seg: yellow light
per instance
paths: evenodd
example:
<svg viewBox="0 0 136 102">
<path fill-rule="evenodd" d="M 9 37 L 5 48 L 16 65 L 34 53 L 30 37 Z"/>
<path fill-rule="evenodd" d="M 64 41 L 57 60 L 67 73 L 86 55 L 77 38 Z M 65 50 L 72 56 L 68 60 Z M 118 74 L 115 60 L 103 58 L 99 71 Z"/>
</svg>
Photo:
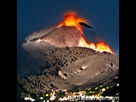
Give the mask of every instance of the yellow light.
<svg viewBox="0 0 136 102">
<path fill-rule="evenodd" d="M 103 85 L 99 86 L 102 87 L 103 87 Z"/>
<path fill-rule="evenodd" d="M 106 88 L 109 89 L 109 87 Z"/>
<path fill-rule="evenodd" d="M 116 80 L 118 77 L 115 77 Z"/>
<path fill-rule="evenodd" d="M 30 97 L 30 94 L 28 94 L 28 97 Z"/>
<path fill-rule="evenodd" d="M 92 93 L 92 91 L 89 92 Z"/>
<path fill-rule="evenodd" d="M 99 97 L 101 95 L 101 91 L 98 95 Z"/>
<path fill-rule="evenodd" d="M 97 87 L 94 89 L 97 90 L 99 88 Z"/>
<path fill-rule="evenodd" d="M 115 100 L 112 100 L 112 102 L 115 102 Z"/>
<path fill-rule="evenodd" d="M 106 89 L 107 88 L 102 88 L 103 93 Z"/>
<path fill-rule="evenodd" d="M 104 97 L 108 99 L 109 97 L 110 96 L 106 96 Z"/>
<path fill-rule="evenodd" d="M 43 98 L 44 97 L 40 97 L 41 101 Z"/>
<path fill-rule="evenodd" d="M 113 86 L 110 86 L 111 89 Z"/>
<path fill-rule="evenodd" d="M 90 90 L 91 90 L 91 88 L 87 89 Z"/>
<path fill-rule="evenodd" d="M 116 85 L 119 86 L 119 84 Z"/>
<path fill-rule="evenodd" d="M 109 96 L 108 99 L 112 100 L 114 98 L 111 96 Z"/>
<path fill-rule="evenodd" d="M 44 95 L 47 97 L 50 95 L 48 94 Z"/>
</svg>

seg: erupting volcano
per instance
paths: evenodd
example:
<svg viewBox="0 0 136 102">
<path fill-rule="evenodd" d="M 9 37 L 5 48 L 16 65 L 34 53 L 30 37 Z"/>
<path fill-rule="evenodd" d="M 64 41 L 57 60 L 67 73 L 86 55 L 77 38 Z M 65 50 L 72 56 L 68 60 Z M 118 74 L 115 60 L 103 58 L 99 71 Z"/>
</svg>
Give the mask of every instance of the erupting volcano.
<svg viewBox="0 0 136 102">
<path fill-rule="evenodd" d="M 68 91 L 68 92 L 72 90 L 73 92 L 79 90 L 89 90 L 95 88 L 95 92 L 98 87 L 103 85 L 107 85 L 109 91 L 109 85 L 113 84 L 114 86 L 119 85 L 117 80 L 116 84 L 115 81 L 119 75 L 119 58 L 105 42 L 101 42 L 95 43 L 86 41 L 83 31 L 83 27 L 93 28 L 89 25 L 88 25 L 86 20 L 77 17 L 76 13 L 64 13 L 64 19 L 60 22 L 52 26 L 35 31 L 29 34 L 26 38 L 22 43 L 23 49 L 30 53 L 18 54 L 18 55 L 21 60 L 18 63 L 18 74 L 22 79 L 18 79 L 18 93 L 22 99 L 23 96 L 25 101 L 29 98 L 25 97 L 29 92 L 29 96 L 36 96 L 35 100 L 45 101 L 48 97 L 44 98 L 39 97 L 39 95 L 44 96 L 48 96 L 47 93 L 49 93 L 53 90 L 60 90 L 64 89 Z M 55 99 L 55 94 L 50 94 L 50 99 L 51 101 Z M 103 92 L 99 94 L 103 94 Z"/>
<path fill-rule="evenodd" d="M 87 23 L 84 19 L 76 17 L 76 13 L 72 12 L 73 13 L 69 13 L 64 15 L 64 19 L 60 24 L 58 27 L 60 27 L 64 25 L 65 26 L 72 26 L 76 27 L 84 36 L 83 31 L 82 27 L 83 27 L 81 24 L 85 25 L 87 27 L 93 28 L 85 23 Z M 91 48 L 95 50 L 101 52 L 105 52 L 103 51 L 107 52 L 114 53 L 110 47 L 104 42 L 99 42 L 96 44 L 92 43 L 88 43 L 85 39 L 85 37 L 82 37 L 79 42 L 78 46 L 82 47 L 86 47 Z"/>
<path fill-rule="evenodd" d="M 91 26 L 87 24 L 87 21 L 81 18 L 76 17 L 76 13 L 72 12 L 73 13 L 69 12 L 71 13 L 65 13 L 64 15 L 64 19 L 59 23 L 50 27 L 39 30 L 31 33 L 25 40 L 22 45 L 24 49 L 28 51 L 32 50 L 36 50 L 41 49 L 45 50 L 49 48 L 56 47 L 62 48 L 65 47 L 85 47 L 90 48 L 94 50 L 98 51 L 102 53 L 103 52 L 108 52 L 114 54 L 115 54 L 111 48 L 104 42 L 99 42 L 96 44 L 91 42 L 91 43 L 87 41 L 86 40 L 84 36 L 83 30 L 83 26 L 90 28 L 92 28 Z"/>
</svg>

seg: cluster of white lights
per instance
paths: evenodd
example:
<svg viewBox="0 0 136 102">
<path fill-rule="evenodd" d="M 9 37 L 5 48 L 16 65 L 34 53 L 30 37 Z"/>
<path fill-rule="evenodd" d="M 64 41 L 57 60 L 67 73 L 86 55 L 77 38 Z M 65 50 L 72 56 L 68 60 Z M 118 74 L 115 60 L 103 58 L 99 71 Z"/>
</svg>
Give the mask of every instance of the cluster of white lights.
<svg viewBox="0 0 136 102">
<path fill-rule="evenodd" d="M 33 102 L 34 101 L 36 100 L 30 97 L 25 97 L 24 100 L 29 100 Z"/>
<path fill-rule="evenodd" d="M 86 91 L 82 91 L 71 93 L 73 92 L 68 93 L 67 90 L 51 90 L 53 91 L 49 94 L 45 94 L 45 98 L 46 97 L 50 96 L 51 97 L 47 100 L 44 99 L 44 97 L 39 97 L 39 95 L 37 95 L 42 102 L 48 102 L 52 101 L 56 99 L 56 93 L 60 93 L 60 91 L 65 93 L 64 97 L 61 97 L 57 100 L 59 101 L 63 101 L 72 100 L 77 101 L 78 99 L 81 100 L 94 100 L 92 99 L 99 100 L 105 100 L 103 99 L 108 100 L 113 100 L 112 102 L 115 100 L 119 100 L 119 97 L 117 95 L 119 95 L 119 93 L 117 93 L 116 92 L 116 97 L 110 96 L 102 96 L 101 94 L 108 89 L 114 87 L 112 86 L 102 88 L 104 86 L 102 85 L 93 89 L 96 89 L 93 91 L 91 91 L 91 88 L 88 89 L 90 94 L 92 93 L 93 95 L 89 95 L 89 96 L 84 94 L 86 94 Z M 33 102 L 36 100 L 32 98 L 31 98 L 29 93 L 28 97 L 25 97 L 24 100 L 31 100 L 29 101 Z M 94 95 L 94 93 L 100 88 L 101 88 L 100 91 L 97 95 Z M 118 83 L 115 85 L 119 87 L 119 83 Z M 118 77 L 114 78 L 117 79 L 117 78 Z"/>
</svg>

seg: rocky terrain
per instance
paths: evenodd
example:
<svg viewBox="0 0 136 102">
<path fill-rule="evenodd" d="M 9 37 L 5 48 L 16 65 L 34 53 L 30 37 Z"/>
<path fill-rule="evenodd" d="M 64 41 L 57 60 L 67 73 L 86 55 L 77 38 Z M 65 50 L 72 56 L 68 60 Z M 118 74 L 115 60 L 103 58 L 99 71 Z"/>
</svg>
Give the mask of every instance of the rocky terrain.
<svg viewBox="0 0 136 102">
<path fill-rule="evenodd" d="M 50 49 L 47 51 L 43 51 L 36 53 L 38 52 L 31 53 L 31 56 L 30 54 L 22 55 L 23 56 L 19 55 L 19 57 L 20 57 L 18 61 L 18 68 L 19 68 L 18 70 L 19 74 L 17 74 L 21 77 L 27 76 L 30 75 L 37 75 L 42 73 L 42 71 L 47 70 L 49 69 L 47 68 L 50 68 L 50 73 L 54 73 L 51 70 L 53 70 L 57 68 L 57 69 L 61 67 L 65 67 L 74 62 L 75 61 L 88 56 L 93 55 L 97 53 L 98 54 L 97 52 L 91 49 L 80 47 L 65 47 L 67 48 L 62 48 Z M 25 53 L 27 52 L 22 52 Z M 21 59 L 23 60 L 20 60 Z"/>
<path fill-rule="evenodd" d="M 86 90 L 89 88 L 93 88 L 105 83 L 113 83 L 113 79 L 118 76 L 119 68 L 119 56 L 111 54 L 106 52 L 102 53 L 100 53 L 88 48 L 76 47 L 65 47 L 67 48 L 63 48 L 49 49 L 48 51 L 44 51 L 39 53 L 34 53 L 28 56 L 25 60 L 26 63 L 20 62 L 19 63 L 17 84 L 18 96 L 21 93 L 33 94 L 48 93 L 53 89 L 55 90 L 60 89 L 65 89 L 70 91 L 81 90 Z M 23 63 L 23 65 L 20 64 Z"/>
</svg>

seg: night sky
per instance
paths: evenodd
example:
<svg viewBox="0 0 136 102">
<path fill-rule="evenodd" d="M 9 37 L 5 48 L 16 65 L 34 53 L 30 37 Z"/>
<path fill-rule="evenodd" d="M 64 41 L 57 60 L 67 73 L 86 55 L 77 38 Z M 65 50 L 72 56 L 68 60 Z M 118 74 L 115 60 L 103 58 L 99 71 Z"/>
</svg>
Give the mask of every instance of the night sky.
<svg viewBox="0 0 136 102">
<path fill-rule="evenodd" d="M 83 27 L 83 30 L 86 40 L 90 42 L 104 41 L 105 42 L 110 46 L 117 55 L 119 55 L 119 0 L 17 0 L 17 46 L 21 46 L 21 43 L 30 32 L 31 34 L 31 32 L 41 28 L 50 26 L 63 20 L 63 14 L 68 11 L 73 11 L 77 12 L 78 15 L 77 16 L 87 20 L 89 25 L 93 26 L 93 29 Z"/>
</svg>

